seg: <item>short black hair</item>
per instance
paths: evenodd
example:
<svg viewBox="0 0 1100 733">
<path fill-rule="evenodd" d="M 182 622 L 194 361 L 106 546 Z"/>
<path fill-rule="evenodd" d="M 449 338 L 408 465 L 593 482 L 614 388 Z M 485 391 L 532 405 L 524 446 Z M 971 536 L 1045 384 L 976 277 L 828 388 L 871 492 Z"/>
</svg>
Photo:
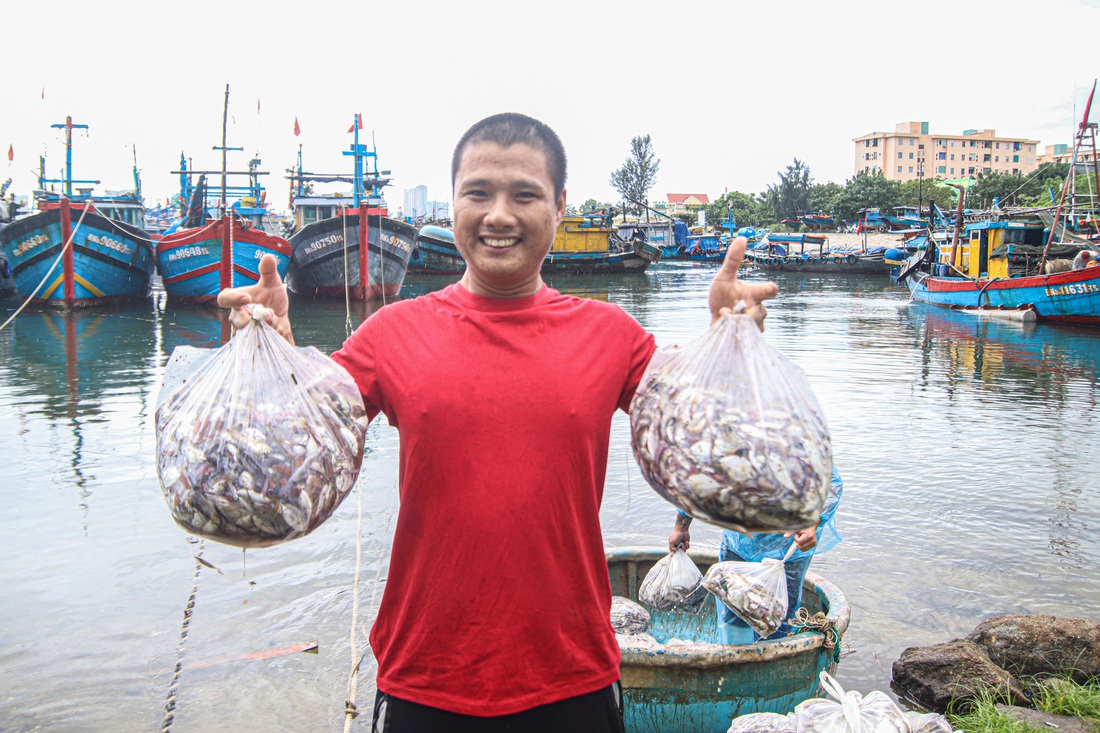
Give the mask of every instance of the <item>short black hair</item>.
<svg viewBox="0 0 1100 733">
<path fill-rule="evenodd" d="M 455 182 L 462 155 L 468 146 L 482 142 L 492 142 L 504 148 L 522 142 L 546 153 L 549 172 L 554 186 L 555 196 L 560 196 L 565 188 L 567 163 L 564 147 L 559 137 L 550 127 L 538 120 L 519 113 L 501 113 L 486 118 L 476 123 L 468 129 L 456 145 L 452 159 L 452 187 Z"/>
</svg>

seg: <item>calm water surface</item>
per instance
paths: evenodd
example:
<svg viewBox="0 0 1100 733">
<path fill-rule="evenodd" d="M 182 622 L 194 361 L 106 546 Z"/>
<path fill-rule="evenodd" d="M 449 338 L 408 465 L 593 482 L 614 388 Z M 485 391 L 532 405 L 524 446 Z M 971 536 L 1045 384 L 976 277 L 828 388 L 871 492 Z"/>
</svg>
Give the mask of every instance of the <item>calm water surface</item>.
<svg viewBox="0 0 1100 733">
<path fill-rule="evenodd" d="M 845 541 L 813 565 L 845 592 L 854 609 L 838 680 L 847 688 L 888 690 L 891 665 L 904 648 L 962 637 L 984 617 L 1004 613 L 1045 613 L 1100 619 L 1100 476 L 1093 458 L 1100 443 L 1097 413 L 1100 333 L 989 322 L 909 303 L 907 292 L 873 276 L 780 278 L 781 295 L 770 308 L 767 338 L 806 370 L 829 419 L 837 464 L 847 483 L 837 522 Z M 0 335 L 0 438 L 4 527 L 0 535 L 0 731 L 160 730 L 199 549 L 170 519 L 155 474 L 153 415 L 165 362 L 176 345 L 216 346 L 225 332 L 216 312 L 165 306 L 162 296 L 138 306 L 72 316 L 26 312 Z M 396 504 L 397 434 L 382 418 L 370 427 L 361 484 L 327 523 L 305 539 L 249 553 L 207 541 L 202 555 L 222 572 L 202 567 L 186 645 L 174 731 L 342 730 L 350 669 L 357 528 L 362 527 L 357 650 L 366 654 L 356 700 L 365 712 L 354 729 L 368 729 L 374 670 L 365 638 L 384 583 Z M 706 295 L 713 268 L 667 262 L 642 275 L 554 279 L 561 291 L 620 304 L 656 335 L 659 344 L 685 343 L 707 326 Z M 606 545 L 664 545 L 675 511 L 643 482 L 629 449 L 627 418 L 619 414 L 614 423 L 603 519 Z M 293 303 L 298 342 L 335 350 L 346 336 L 344 303 Z M 315 640 L 320 652 L 250 660 L 247 655 Z M 409 279 L 402 294 L 408 298 L 441 287 L 447 280 Z M 694 543 L 717 547 L 720 530 L 696 522 Z M 19 304 L 0 300 L 0 321 Z M 355 326 L 367 313 L 360 305 L 351 316 Z"/>
</svg>

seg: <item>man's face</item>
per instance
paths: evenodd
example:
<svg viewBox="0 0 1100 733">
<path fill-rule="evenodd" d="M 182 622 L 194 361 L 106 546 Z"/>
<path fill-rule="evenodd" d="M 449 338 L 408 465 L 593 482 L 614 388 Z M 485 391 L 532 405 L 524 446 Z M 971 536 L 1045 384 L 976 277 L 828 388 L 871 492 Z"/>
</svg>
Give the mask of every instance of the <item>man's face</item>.
<svg viewBox="0 0 1100 733">
<path fill-rule="evenodd" d="M 475 294 L 497 297 L 513 297 L 531 295 L 542 285 L 540 270 L 565 211 L 565 192 L 556 197 L 545 152 L 526 144 L 515 144 L 506 148 L 490 142 L 480 142 L 465 147 L 455 178 L 454 227 L 455 244 L 467 264 L 462 284 Z"/>
</svg>

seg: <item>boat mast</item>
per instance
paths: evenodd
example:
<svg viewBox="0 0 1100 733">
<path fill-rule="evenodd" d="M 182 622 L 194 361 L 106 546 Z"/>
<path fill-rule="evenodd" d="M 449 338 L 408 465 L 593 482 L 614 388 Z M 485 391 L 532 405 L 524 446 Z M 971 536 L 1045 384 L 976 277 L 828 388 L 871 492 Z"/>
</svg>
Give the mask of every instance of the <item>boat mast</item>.
<svg viewBox="0 0 1100 733">
<path fill-rule="evenodd" d="M 1091 106 L 1096 89 L 1097 83 L 1094 79 L 1094 84 L 1087 101 L 1081 123 L 1075 133 L 1074 148 L 1069 171 L 1061 192 L 1042 257 L 1039 264 L 1039 271 L 1042 272 L 1049 255 L 1050 249 L 1056 236 L 1067 192 L 1074 185 L 1078 158 L 1084 143 L 1085 132 L 1091 133 L 1092 129 L 1088 122 Z M 1095 137 L 1093 137 L 1093 145 L 1094 167 L 1096 154 L 1095 145 Z M 1062 229 L 1065 231 L 1065 224 Z"/>
<path fill-rule="evenodd" d="M 65 128 L 66 132 L 65 138 L 66 154 L 66 165 L 64 179 L 61 181 L 64 195 L 71 197 L 73 180 L 72 177 L 72 131 L 74 128 L 81 129 L 87 129 L 90 127 L 85 124 L 73 124 L 71 116 L 67 116 L 64 124 L 54 124 L 50 126 L 57 129 Z M 98 181 L 76 181 L 79 183 L 98 183 Z"/>
</svg>

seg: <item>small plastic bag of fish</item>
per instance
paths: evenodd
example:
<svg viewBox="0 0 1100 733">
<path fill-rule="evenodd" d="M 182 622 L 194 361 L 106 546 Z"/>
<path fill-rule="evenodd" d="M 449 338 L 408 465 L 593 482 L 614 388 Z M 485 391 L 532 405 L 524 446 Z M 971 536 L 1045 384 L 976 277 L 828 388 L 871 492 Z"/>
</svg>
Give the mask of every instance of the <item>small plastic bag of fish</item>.
<svg viewBox="0 0 1100 733">
<path fill-rule="evenodd" d="M 780 715 L 776 713 L 765 712 L 742 715 L 733 719 L 727 733 L 796 733 L 796 720 L 793 714 Z"/>
<path fill-rule="evenodd" d="M 252 305 L 253 320 L 218 349 L 177 348 L 170 359 L 155 414 L 158 476 L 172 517 L 185 531 L 235 546 L 264 547 L 306 535 L 330 517 L 356 481 L 363 460 L 367 415 L 355 381 L 343 368 L 313 347 L 299 348 L 291 345 L 263 320 L 268 310 Z"/>
<path fill-rule="evenodd" d="M 821 671 L 820 678 L 822 689 L 833 699 L 817 698 L 804 701 L 797 706 L 793 714 L 797 722 L 797 733 L 863 733 L 869 731 L 875 733 L 910 733 L 910 725 L 905 713 L 884 692 L 874 691 L 865 696 L 855 691 L 846 692 L 827 672 Z"/>
<path fill-rule="evenodd" d="M 793 543 L 782 561 L 766 557 L 760 562 L 725 561 L 712 565 L 703 580 L 703 586 L 764 639 L 775 634 L 788 616 L 788 600 L 786 576 L 784 569 L 785 562 L 794 552 L 797 546 Z"/>
<path fill-rule="evenodd" d="M 699 611 L 708 596 L 706 589 L 702 585 L 703 575 L 695 564 L 684 550 L 678 548 L 658 561 L 648 573 L 639 587 L 638 596 L 640 601 L 660 611 L 687 612 L 695 613 Z"/>
<path fill-rule="evenodd" d="M 613 596 L 610 611 L 610 620 L 612 627 L 617 634 L 628 635 L 639 635 L 648 631 L 651 616 L 646 609 L 636 602 L 628 598 L 620 596 Z"/>
<path fill-rule="evenodd" d="M 661 495 L 689 515 L 744 534 L 792 531 L 815 525 L 826 499 L 832 468 L 831 443 L 824 415 L 802 370 L 768 343 L 751 317 L 735 313 L 720 317 L 702 337 L 671 354 L 659 349 L 643 377 L 630 408 L 632 448 L 645 479 Z"/>
</svg>

